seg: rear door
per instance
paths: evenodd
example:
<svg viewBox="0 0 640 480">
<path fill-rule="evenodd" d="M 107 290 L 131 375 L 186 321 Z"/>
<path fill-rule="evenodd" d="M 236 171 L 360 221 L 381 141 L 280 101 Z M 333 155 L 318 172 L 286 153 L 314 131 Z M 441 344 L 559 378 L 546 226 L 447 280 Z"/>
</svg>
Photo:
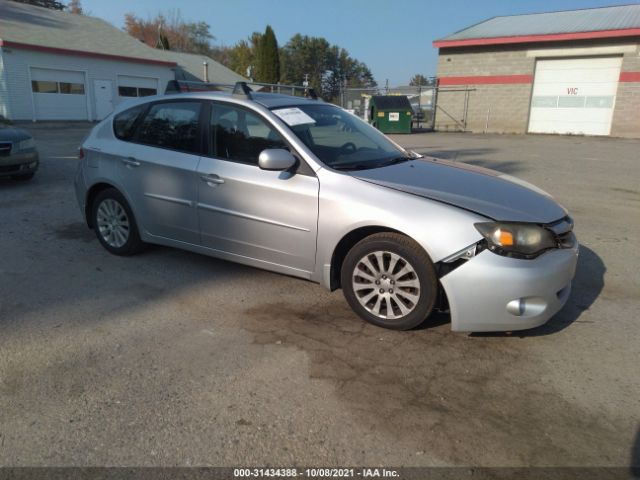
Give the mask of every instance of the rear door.
<svg viewBox="0 0 640 480">
<path fill-rule="evenodd" d="M 301 275 L 313 271 L 315 262 L 319 183 L 314 173 L 300 168 L 295 172 L 264 171 L 258 167 L 258 156 L 265 148 L 289 148 L 281 136 L 261 114 L 236 105 L 217 102 L 211 104 L 211 110 L 207 120 L 208 154 L 203 157 L 198 167 L 198 210 L 202 243 L 208 247 L 247 258 L 295 269 Z"/>
<path fill-rule="evenodd" d="M 199 244 L 199 230 L 196 206 L 197 195 L 196 170 L 199 162 L 202 142 L 201 121 L 203 102 L 196 100 L 172 100 L 152 103 L 137 121 L 137 127 L 131 139 L 119 143 L 118 156 L 119 179 L 131 201 L 139 225 L 152 235 L 193 244 Z"/>
</svg>

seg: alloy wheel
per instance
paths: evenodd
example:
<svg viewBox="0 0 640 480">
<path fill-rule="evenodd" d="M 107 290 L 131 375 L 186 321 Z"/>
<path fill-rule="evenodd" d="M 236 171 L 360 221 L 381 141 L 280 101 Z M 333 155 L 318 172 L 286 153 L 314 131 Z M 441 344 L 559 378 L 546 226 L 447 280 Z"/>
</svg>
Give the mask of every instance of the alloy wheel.
<svg viewBox="0 0 640 480">
<path fill-rule="evenodd" d="M 352 275 L 352 287 L 358 301 L 366 310 L 380 318 L 389 319 L 400 319 L 411 313 L 417 306 L 420 296 L 420 281 L 414 267 L 403 257 L 395 253 L 387 251 L 375 251 L 365 255 L 357 262 Z"/>
<path fill-rule="evenodd" d="M 120 248 L 124 246 L 129 239 L 130 233 L 130 225 L 128 216 L 124 207 L 117 201 L 111 198 L 107 198 L 100 203 L 97 210 L 96 220 L 99 233 L 104 241 L 110 246 L 114 248 Z"/>
</svg>

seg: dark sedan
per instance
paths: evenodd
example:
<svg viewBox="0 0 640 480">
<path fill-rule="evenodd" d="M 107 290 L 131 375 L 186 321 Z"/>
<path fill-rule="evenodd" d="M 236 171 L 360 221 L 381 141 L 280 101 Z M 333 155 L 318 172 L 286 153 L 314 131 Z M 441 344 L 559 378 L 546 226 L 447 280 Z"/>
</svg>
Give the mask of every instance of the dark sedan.
<svg viewBox="0 0 640 480">
<path fill-rule="evenodd" d="M 39 155 L 36 148 L 35 141 L 29 133 L 21 129 L 0 124 L 0 177 L 10 177 L 16 180 L 24 181 L 32 179 L 39 166 Z"/>
</svg>

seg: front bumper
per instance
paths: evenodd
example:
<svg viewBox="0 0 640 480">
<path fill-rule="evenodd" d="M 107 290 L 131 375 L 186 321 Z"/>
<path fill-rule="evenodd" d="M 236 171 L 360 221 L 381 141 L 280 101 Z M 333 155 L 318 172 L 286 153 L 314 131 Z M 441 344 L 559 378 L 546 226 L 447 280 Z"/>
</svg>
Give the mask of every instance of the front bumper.
<svg viewBox="0 0 640 480">
<path fill-rule="evenodd" d="M 0 156 L 0 177 L 7 176 L 24 175 L 35 172 L 38 168 L 39 164 L 39 155 L 37 151 L 33 150 L 22 153 L 17 153 L 6 156 Z"/>
<path fill-rule="evenodd" d="M 528 329 L 542 325 L 563 307 L 569 296 L 577 263 L 578 245 L 576 241 L 574 247 L 549 251 L 534 260 L 524 260 L 504 257 L 485 250 L 440 279 L 448 298 L 453 331 L 477 332 L 488 331 L 510 331 Z"/>
</svg>

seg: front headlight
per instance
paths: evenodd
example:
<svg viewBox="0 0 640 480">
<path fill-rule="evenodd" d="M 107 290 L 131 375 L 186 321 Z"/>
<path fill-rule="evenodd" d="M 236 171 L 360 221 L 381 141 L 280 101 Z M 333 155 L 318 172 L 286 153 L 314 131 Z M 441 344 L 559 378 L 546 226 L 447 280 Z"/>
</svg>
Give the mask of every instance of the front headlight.
<svg viewBox="0 0 640 480">
<path fill-rule="evenodd" d="M 28 138 L 30 139 L 23 140 L 17 143 L 17 149 L 20 150 L 29 150 L 35 148 L 35 140 L 32 138 Z"/>
<path fill-rule="evenodd" d="M 476 223 L 475 227 L 483 236 L 487 241 L 489 250 L 501 255 L 519 258 L 532 258 L 549 249 L 557 248 L 558 244 L 553 233 L 545 228 L 535 224 L 527 223 L 505 222 L 487 222 L 485 223 Z"/>
</svg>

